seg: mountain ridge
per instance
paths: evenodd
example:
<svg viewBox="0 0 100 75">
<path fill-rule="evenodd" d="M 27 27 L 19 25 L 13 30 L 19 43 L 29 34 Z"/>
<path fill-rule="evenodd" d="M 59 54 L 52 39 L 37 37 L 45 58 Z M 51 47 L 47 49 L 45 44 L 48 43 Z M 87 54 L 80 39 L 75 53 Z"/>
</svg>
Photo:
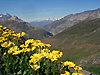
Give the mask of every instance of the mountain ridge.
<svg viewBox="0 0 100 75">
<path fill-rule="evenodd" d="M 96 18 L 100 18 L 100 8 L 99 8 L 95 10 L 90 10 L 79 13 L 73 14 L 68 15 L 64 17 L 59 20 L 53 22 L 45 27 L 46 30 L 54 34 L 54 35 L 59 33 L 63 31 L 63 30 L 72 26 L 82 21 L 90 19 L 88 20 L 91 20 Z"/>
<path fill-rule="evenodd" d="M 32 26 L 27 22 L 24 21 L 20 19 L 16 16 L 13 16 L 12 18 L 11 14 L 9 18 L 7 16 L 6 20 L 5 18 L 1 20 L 0 21 L 0 25 L 4 26 L 10 29 L 15 31 L 17 33 L 21 32 L 25 32 L 26 34 L 25 38 L 26 36 L 26 39 L 30 38 L 37 39 L 41 39 L 46 38 L 50 36 L 52 36 L 52 34 L 46 31 L 42 28 L 34 26 Z M 6 17 L 8 14 L 5 14 Z M 2 13 L 1 15 L 3 15 Z"/>
<path fill-rule="evenodd" d="M 50 24 L 55 21 L 61 19 L 59 18 L 47 18 L 47 19 L 39 21 L 35 21 L 29 22 L 30 25 L 35 26 L 39 26 L 44 27 Z"/>
</svg>

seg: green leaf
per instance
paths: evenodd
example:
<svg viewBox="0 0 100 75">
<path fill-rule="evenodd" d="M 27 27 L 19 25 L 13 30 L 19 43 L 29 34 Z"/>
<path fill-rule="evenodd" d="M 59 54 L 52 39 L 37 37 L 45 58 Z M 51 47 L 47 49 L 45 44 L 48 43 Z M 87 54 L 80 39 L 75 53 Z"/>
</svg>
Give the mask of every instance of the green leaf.
<svg viewBox="0 0 100 75">
<path fill-rule="evenodd" d="M 17 71 L 17 74 L 21 74 L 21 69 L 18 73 Z"/>
<path fill-rule="evenodd" d="M 23 75 L 27 75 L 25 74 L 28 72 L 24 71 Z"/>
</svg>

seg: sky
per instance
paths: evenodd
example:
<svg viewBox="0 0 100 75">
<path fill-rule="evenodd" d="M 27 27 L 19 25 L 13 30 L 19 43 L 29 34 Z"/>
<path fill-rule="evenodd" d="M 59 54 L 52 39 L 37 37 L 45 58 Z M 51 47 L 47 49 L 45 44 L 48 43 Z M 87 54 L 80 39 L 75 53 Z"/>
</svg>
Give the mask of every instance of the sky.
<svg viewBox="0 0 100 75">
<path fill-rule="evenodd" d="M 100 0 L 0 0 L 0 14 L 4 14 L 8 13 L 13 16 L 16 16 L 23 20 L 27 22 L 39 20 L 43 20 L 49 18 L 60 18 L 68 15 L 71 14 L 79 13 L 85 11 L 90 10 L 94 10 L 100 8 Z"/>
</svg>

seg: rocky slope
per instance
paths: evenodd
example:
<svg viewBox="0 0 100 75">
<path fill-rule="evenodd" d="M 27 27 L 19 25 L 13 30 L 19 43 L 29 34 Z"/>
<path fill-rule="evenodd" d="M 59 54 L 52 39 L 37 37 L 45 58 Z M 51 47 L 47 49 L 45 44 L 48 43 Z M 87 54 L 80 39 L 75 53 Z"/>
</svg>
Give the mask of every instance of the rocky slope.
<svg viewBox="0 0 100 75">
<path fill-rule="evenodd" d="M 24 21 L 20 19 L 16 16 L 14 16 L 9 19 L 7 20 L 19 21 L 17 22 L 22 22 Z"/>
<path fill-rule="evenodd" d="M 76 24 L 82 21 L 87 20 L 91 20 L 96 18 L 100 18 L 100 8 L 99 8 L 95 10 L 90 10 L 79 13 L 73 14 L 68 15 L 64 17 L 59 20 L 55 21 L 54 22 L 50 24 L 45 27 L 46 30 L 54 34 L 54 35 L 59 33 L 63 31 L 63 30 Z"/>
</svg>

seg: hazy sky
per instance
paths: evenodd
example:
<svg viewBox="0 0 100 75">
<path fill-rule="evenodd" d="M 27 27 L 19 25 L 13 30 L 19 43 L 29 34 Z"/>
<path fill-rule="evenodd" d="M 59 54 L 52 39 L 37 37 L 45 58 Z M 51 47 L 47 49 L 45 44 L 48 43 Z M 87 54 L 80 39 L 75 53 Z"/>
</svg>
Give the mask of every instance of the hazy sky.
<svg viewBox="0 0 100 75">
<path fill-rule="evenodd" d="M 13 16 L 17 16 L 21 19 L 28 22 L 29 21 L 38 20 L 42 20 L 48 18 L 60 18 L 65 16 L 71 14 L 82 12 L 88 10 L 93 10 L 99 8 L 100 8 L 100 0 L 0 0 L 0 14 L 5 13 L 3 14 L 7 13 L 11 14 Z"/>
</svg>

